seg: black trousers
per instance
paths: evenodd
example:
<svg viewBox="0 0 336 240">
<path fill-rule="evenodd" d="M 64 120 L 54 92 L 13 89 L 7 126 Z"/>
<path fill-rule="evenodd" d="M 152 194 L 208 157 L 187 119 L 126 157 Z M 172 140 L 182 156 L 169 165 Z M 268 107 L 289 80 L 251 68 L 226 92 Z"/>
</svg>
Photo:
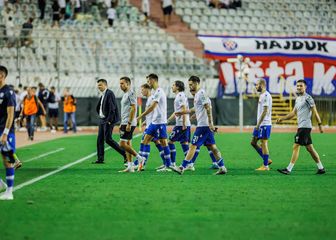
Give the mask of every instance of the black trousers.
<svg viewBox="0 0 336 240">
<path fill-rule="evenodd" d="M 97 141 L 97 153 L 98 161 L 104 161 L 104 144 L 105 142 L 115 150 L 121 155 L 122 155 L 124 159 L 126 158 L 126 154 L 125 152 L 119 145 L 116 141 L 112 139 L 112 134 L 114 125 L 109 124 L 105 121 L 101 119 L 99 121 L 99 127 Z"/>
</svg>

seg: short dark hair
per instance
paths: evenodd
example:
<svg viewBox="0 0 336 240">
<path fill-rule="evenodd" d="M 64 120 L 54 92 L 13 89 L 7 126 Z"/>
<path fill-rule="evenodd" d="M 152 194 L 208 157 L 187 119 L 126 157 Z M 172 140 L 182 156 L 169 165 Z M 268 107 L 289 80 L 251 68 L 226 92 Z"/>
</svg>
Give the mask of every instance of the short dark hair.
<svg viewBox="0 0 336 240">
<path fill-rule="evenodd" d="M 97 82 L 98 83 L 102 82 L 107 85 L 107 80 L 103 79 L 98 79 Z"/>
<path fill-rule="evenodd" d="M 6 78 L 8 74 L 8 71 L 6 67 L 1 65 L 0 66 L 0 72 L 3 72 L 5 75 Z"/>
<path fill-rule="evenodd" d="M 142 84 L 141 87 L 148 89 L 150 89 L 152 88 L 148 85 L 150 84 L 144 83 L 146 84 Z"/>
<path fill-rule="evenodd" d="M 120 80 L 124 80 L 125 81 L 129 84 L 131 84 L 131 79 L 129 77 L 125 76 L 123 77 L 121 77 Z"/>
<path fill-rule="evenodd" d="M 175 80 L 175 85 L 178 89 L 181 93 L 182 92 L 185 91 L 185 87 L 183 82 L 178 80 L 176 82 Z"/>
<path fill-rule="evenodd" d="M 150 79 L 154 80 L 158 82 L 158 76 L 156 74 L 152 73 L 148 75 L 147 78 Z"/>
<path fill-rule="evenodd" d="M 200 82 L 200 78 L 196 76 L 191 76 L 188 81 L 192 81 L 194 84 L 195 82 L 199 84 Z"/>
<path fill-rule="evenodd" d="M 296 82 L 298 83 L 304 83 L 305 86 L 307 86 L 307 84 L 305 80 L 303 79 L 301 79 Z"/>
<path fill-rule="evenodd" d="M 50 86 L 52 87 L 49 89 L 54 90 L 56 89 L 55 86 Z"/>
</svg>

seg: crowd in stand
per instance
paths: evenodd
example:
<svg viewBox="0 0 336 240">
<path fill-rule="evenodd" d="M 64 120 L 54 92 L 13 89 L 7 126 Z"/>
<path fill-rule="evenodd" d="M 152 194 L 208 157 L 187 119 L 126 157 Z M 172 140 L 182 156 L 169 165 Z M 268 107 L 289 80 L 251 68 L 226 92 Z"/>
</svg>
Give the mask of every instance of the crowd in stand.
<svg viewBox="0 0 336 240">
<path fill-rule="evenodd" d="M 210 7 L 215 8 L 217 8 L 222 9 L 220 8 L 229 9 L 234 9 L 239 8 L 243 5 L 242 4 L 241 0 L 206 0 L 206 4 Z"/>
<path fill-rule="evenodd" d="M 57 92 L 55 87 L 51 85 L 50 89 L 46 88 L 43 83 L 39 83 L 37 87 L 33 86 L 31 87 L 19 85 L 17 88 L 11 86 L 14 90 L 16 98 L 15 119 L 15 129 L 24 129 L 26 128 L 29 140 L 34 140 L 34 133 L 36 128 L 41 131 L 47 131 L 49 128 L 53 133 L 58 130 L 59 105 L 63 103 L 63 132 L 67 134 L 69 126 L 75 134 L 77 132 L 75 115 L 76 111 L 76 99 L 70 92 L 69 88 L 65 88 L 62 96 Z"/>
</svg>

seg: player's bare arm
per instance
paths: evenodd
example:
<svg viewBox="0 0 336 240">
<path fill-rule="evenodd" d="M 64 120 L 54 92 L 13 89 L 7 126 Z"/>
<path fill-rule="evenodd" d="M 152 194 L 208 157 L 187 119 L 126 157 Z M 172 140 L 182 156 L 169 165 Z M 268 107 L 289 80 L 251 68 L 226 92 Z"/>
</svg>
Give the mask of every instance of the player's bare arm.
<svg viewBox="0 0 336 240">
<path fill-rule="evenodd" d="M 195 113 L 195 109 L 193 108 L 189 109 L 190 110 L 185 109 L 184 111 L 176 112 L 175 113 L 176 116 L 180 116 L 186 114 L 191 114 Z"/>
<path fill-rule="evenodd" d="M 322 122 L 318 112 L 316 106 L 313 106 L 311 109 L 316 118 L 316 120 L 318 124 L 320 133 L 323 133 L 322 124 Z"/>
<path fill-rule="evenodd" d="M 213 123 L 213 119 L 212 112 L 211 108 L 209 104 L 205 104 L 204 107 L 206 109 L 207 117 L 208 115 L 209 126 L 211 131 L 215 131 L 215 128 Z"/>
<path fill-rule="evenodd" d="M 130 107 L 130 113 L 128 122 L 126 127 L 126 131 L 129 132 L 131 131 L 131 125 L 133 120 L 135 116 L 135 104 L 131 104 Z"/>
<path fill-rule="evenodd" d="M 167 123 L 170 123 L 175 117 L 175 112 L 173 112 L 167 120 Z"/>
<path fill-rule="evenodd" d="M 268 106 L 264 106 L 264 108 L 259 120 L 256 126 L 256 129 L 260 129 L 259 128 L 264 119 L 267 114 L 268 110 Z"/>
<path fill-rule="evenodd" d="M 284 120 L 288 120 L 293 118 L 296 114 L 296 109 L 292 109 L 294 110 L 285 116 L 281 118 L 278 118 L 276 122 L 279 123 L 280 123 Z"/>
<path fill-rule="evenodd" d="M 186 128 L 186 120 L 187 122 L 186 114 L 184 114 L 182 115 L 183 123 L 182 129 L 185 130 Z M 183 112 L 187 110 L 185 109 L 187 109 L 185 105 L 182 105 L 182 110 Z"/>
<path fill-rule="evenodd" d="M 142 114 L 137 117 L 137 121 L 138 121 L 150 113 L 157 107 L 158 103 L 154 101 Z"/>
<path fill-rule="evenodd" d="M 12 126 L 12 125 L 14 118 L 14 106 L 9 106 L 11 107 L 7 107 L 7 117 L 5 126 L 5 130 L 4 130 L 2 135 L 1 138 L 1 144 L 5 144 L 7 140 L 8 134 L 9 131 Z"/>
</svg>

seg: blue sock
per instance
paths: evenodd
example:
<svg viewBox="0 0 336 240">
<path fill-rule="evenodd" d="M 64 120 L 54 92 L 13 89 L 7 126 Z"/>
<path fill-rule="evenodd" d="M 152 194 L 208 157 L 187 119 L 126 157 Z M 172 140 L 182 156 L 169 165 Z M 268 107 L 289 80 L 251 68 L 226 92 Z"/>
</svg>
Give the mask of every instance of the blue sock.
<svg viewBox="0 0 336 240">
<path fill-rule="evenodd" d="M 224 167 L 224 162 L 223 158 L 220 158 L 217 162 L 218 166 L 220 167 Z"/>
<path fill-rule="evenodd" d="M 268 154 L 264 154 L 263 156 L 263 160 L 264 166 L 268 166 L 268 162 L 269 156 Z"/>
<path fill-rule="evenodd" d="M 255 149 L 259 155 L 263 158 L 262 148 L 261 148 L 258 146 L 256 146 Z"/>
<path fill-rule="evenodd" d="M 181 144 L 182 149 L 184 153 L 184 156 L 186 156 L 189 150 L 189 144 Z"/>
<path fill-rule="evenodd" d="M 146 145 L 144 143 L 143 152 L 143 157 L 145 157 L 145 161 L 144 165 L 146 165 L 150 152 L 150 144 Z"/>
<path fill-rule="evenodd" d="M 140 144 L 139 155 L 143 157 L 144 155 L 143 154 L 144 144 L 142 143 Z M 134 166 L 135 164 L 137 166 L 139 163 L 138 159 L 137 158 L 134 162 Z"/>
<path fill-rule="evenodd" d="M 160 156 L 162 160 L 163 164 L 165 164 L 164 153 L 163 148 L 161 144 L 156 144 L 156 146 L 160 154 Z"/>
<path fill-rule="evenodd" d="M 171 158 L 171 162 L 174 163 L 176 162 L 176 149 L 174 143 L 173 144 L 169 143 L 170 154 Z"/>
<path fill-rule="evenodd" d="M 198 146 L 193 157 L 192 158 L 191 162 L 194 163 L 195 163 L 196 160 L 199 154 L 200 150 L 200 149 Z"/>
<path fill-rule="evenodd" d="M 212 151 L 210 150 L 208 150 L 210 156 L 212 160 L 213 165 L 214 164 L 218 162 L 217 161 Z"/>
<path fill-rule="evenodd" d="M 186 160 L 183 160 L 182 165 L 183 168 L 186 168 L 189 163 L 190 165 L 190 161 Z"/>
<path fill-rule="evenodd" d="M 11 191 L 14 185 L 14 168 L 6 168 L 6 180 L 8 188 L 10 188 Z"/>
<path fill-rule="evenodd" d="M 164 146 L 166 147 L 163 147 L 165 162 L 165 166 L 168 167 L 171 165 L 171 160 L 169 147 L 168 146 Z"/>
</svg>

